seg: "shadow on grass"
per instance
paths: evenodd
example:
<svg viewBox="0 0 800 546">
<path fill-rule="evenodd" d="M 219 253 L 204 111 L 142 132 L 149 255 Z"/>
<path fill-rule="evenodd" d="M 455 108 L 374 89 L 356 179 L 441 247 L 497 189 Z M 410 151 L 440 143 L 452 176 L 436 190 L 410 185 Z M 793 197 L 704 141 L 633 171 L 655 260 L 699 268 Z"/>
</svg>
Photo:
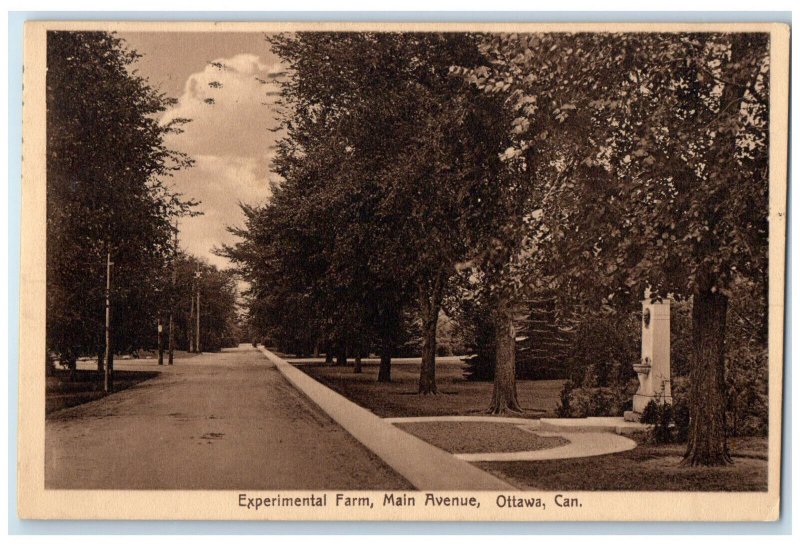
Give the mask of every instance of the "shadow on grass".
<svg viewBox="0 0 800 546">
<path fill-rule="evenodd" d="M 767 438 L 732 438 L 730 447 L 734 460 L 734 465 L 719 467 L 687 467 L 680 464 L 686 448 L 685 444 L 657 445 L 640 445 L 630 451 L 595 457 L 529 462 L 482 462 L 477 464 L 482 468 L 524 489 L 547 490 L 598 491 L 767 491 Z"/>
<path fill-rule="evenodd" d="M 459 393 L 458 391 L 450 390 L 438 389 L 436 395 L 458 395 Z M 412 391 L 404 391 L 395 393 L 398 395 L 410 395 L 419 396 L 420 394 L 417 389 Z"/>
<path fill-rule="evenodd" d="M 102 372 L 91 370 L 77 370 L 73 372 L 66 370 L 57 370 L 46 378 L 46 415 L 59 410 L 83 404 L 102 398 L 107 395 L 104 390 L 104 377 Z M 159 371 L 146 371 L 116 370 L 114 374 L 113 392 L 118 392 L 159 375 Z"/>
<path fill-rule="evenodd" d="M 381 383 L 377 382 L 378 366 L 364 363 L 361 373 L 353 373 L 351 367 L 325 365 L 321 363 L 310 363 L 298 366 L 300 370 L 352 401 L 381 417 L 447 416 L 460 415 L 468 416 L 485 415 L 492 399 L 493 382 L 467 381 L 464 377 L 464 363 L 457 359 L 437 361 L 437 395 L 419 395 L 418 390 L 420 359 L 405 359 L 392 365 L 392 383 Z M 520 417 L 537 418 L 547 415 L 554 415 L 564 380 L 519 380 L 517 386 L 519 401 L 525 412 Z"/>
</svg>

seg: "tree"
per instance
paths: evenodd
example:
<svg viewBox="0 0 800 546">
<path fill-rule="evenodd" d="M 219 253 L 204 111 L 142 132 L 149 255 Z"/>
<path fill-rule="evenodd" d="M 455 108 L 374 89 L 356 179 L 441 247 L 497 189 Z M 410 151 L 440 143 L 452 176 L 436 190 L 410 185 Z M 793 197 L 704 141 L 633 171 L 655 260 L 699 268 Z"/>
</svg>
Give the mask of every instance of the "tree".
<svg viewBox="0 0 800 546">
<path fill-rule="evenodd" d="M 494 225 L 493 203 L 505 197 L 499 157 L 505 138 L 501 101 L 482 101 L 468 94 L 459 95 L 451 93 L 448 100 L 445 94 L 434 97 L 437 103 L 421 109 L 430 116 L 413 145 L 408 148 L 410 157 L 397 164 L 397 168 L 403 168 L 405 176 L 395 173 L 396 192 L 404 197 L 403 210 L 408 210 L 403 233 L 410 233 L 417 244 L 416 269 L 414 274 L 423 332 L 422 364 L 419 389 L 421 393 L 436 393 L 435 372 L 436 328 L 447 284 L 460 263 L 469 260 L 477 248 L 484 244 Z"/>
<path fill-rule="evenodd" d="M 295 199 L 281 188 L 277 188 L 268 206 L 256 208 L 244 206 L 245 224 L 243 228 L 231 228 L 232 232 L 240 237 L 240 241 L 231 246 L 224 247 L 222 253 L 232 261 L 238 274 L 248 282 L 249 286 L 246 291 L 249 321 L 260 341 L 265 343 L 278 342 L 280 350 L 303 352 L 320 339 L 325 317 L 318 315 L 308 293 L 309 282 L 306 273 L 317 265 L 314 258 L 320 247 L 319 242 L 304 233 L 305 223 L 293 221 L 302 214 L 302 209 L 295 207 Z"/>
<path fill-rule="evenodd" d="M 570 317 L 564 317 L 557 310 L 558 299 L 553 296 L 545 296 L 525 301 L 521 306 L 515 321 L 517 333 L 515 357 L 516 371 L 516 378 L 534 380 L 564 378 L 568 377 L 569 370 L 565 363 L 574 344 L 573 336 L 574 324 Z M 466 360 L 465 378 L 472 381 L 485 381 L 494 380 L 495 359 L 495 335 L 492 321 L 486 320 L 491 316 L 491 311 L 478 306 L 474 299 L 459 302 L 459 308 L 464 309 L 458 318 L 459 322 L 466 322 L 470 356 Z M 595 344 L 590 343 L 584 347 L 590 352 L 596 348 Z"/>
<path fill-rule="evenodd" d="M 292 36 L 278 36 L 270 44 L 292 71 L 282 87 L 283 115 L 280 128 L 287 135 L 279 143 L 275 171 L 282 179 L 268 205 L 257 211 L 246 211 L 248 219 L 245 230 L 233 230 L 243 241 L 226 252 L 240 265 L 269 260 L 277 274 L 266 273 L 269 279 L 257 279 L 262 272 L 248 265 L 244 267 L 246 278 L 253 278 L 253 305 L 269 324 L 268 314 L 284 312 L 280 308 L 290 304 L 295 311 L 292 322 L 271 330 L 277 335 L 281 328 L 297 329 L 316 339 L 311 343 L 325 346 L 329 357 L 334 350 L 342 361 L 349 347 L 351 352 L 366 351 L 378 336 L 382 362 L 380 379 L 388 381 L 390 356 L 394 347 L 405 286 L 390 234 L 391 226 L 377 216 L 369 200 L 376 197 L 370 177 L 382 144 L 372 138 L 375 128 L 366 125 L 375 120 L 360 118 L 354 110 L 365 106 L 357 102 L 362 92 L 355 78 L 359 76 L 374 87 L 389 84 L 384 80 L 372 80 L 363 73 L 345 77 L 337 64 L 348 47 L 359 60 L 371 52 L 370 43 L 358 34 L 303 33 Z M 358 145 L 358 153 L 352 153 L 354 145 Z"/>
<path fill-rule="evenodd" d="M 172 297 L 176 336 L 176 345 L 188 349 L 191 345 L 190 339 L 196 339 L 196 306 L 196 297 L 199 292 L 201 302 L 200 317 L 201 351 L 206 352 L 214 352 L 226 347 L 236 346 L 238 342 L 238 312 L 236 278 L 232 271 L 220 269 L 204 260 L 180 251 L 175 259 L 176 281 Z"/>
<path fill-rule="evenodd" d="M 457 265 L 487 229 L 477 219 L 498 192 L 494 174 L 503 146 L 501 104 L 448 75 L 451 65 L 474 66 L 481 60 L 473 36 L 455 34 L 339 33 L 303 33 L 272 39 L 272 44 L 292 73 L 282 90 L 286 138 L 279 143 L 275 169 L 283 179 L 271 203 L 263 209 L 264 218 L 275 216 L 269 244 L 255 245 L 236 259 L 255 262 L 263 251 L 293 265 L 292 285 L 282 294 L 302 298 L 304 308 L 321 319 L 320 329 L 329 340 L 361 345 L 364 337 L 378 337 L 381 356 L 380 380 L 390 380 L 389 362 L 407 300 L 414 300 L 423 326 L 423 354 L 419 392 L 435 393 L 436 328 L 445 288 Z M 265 292 L 257 298 L 263 302 L 278 291 L 278 285 L 261 282 Z M 236 234 L 254 240 L 245 230 Z M 295 248 L 302 256 L 285 254 Z M 307 244 L 295 243 L 301 236 Z"/>
<path fill-rule="evenodd" d="M 505 87 L 518 98 L 518 142 L 508 155 L 513 162 L 539 157 L 531 173 L 543 187 L 542 198 L 546 236 L 542 242 L 565 278 L 580 294 L 606 288 L 605 304 L 613 295 L 639 293 L 647 285 L 656 298 L 668 295 L 693 299 L 693 354 L 690 374 L 691 424 L 685 464 L 717 465 L 730 463 L 725 431 L 724 348 L 728 295 L 732 281 L 740 277 L 764 284 L 767 268 L 767 208 L 768 34 L 630 34 L 544 34 L 495 36 L 486 47 L 493 61 L 470 75 L 474 84 L 487 91 Z"/>
<path fill-rule="evenodd" d="M 127 48 L 122 40 L 105 32 L 48 32 L 47 43 L 47 349 L 72 366 L 79 355 L 104 353 L 103 322 L 106 252 L 110 252 L 114 263 L 112 299 L 112 344 L 115 350 L 135 350 L 146 344 L 155 330 L 156 313 L 163 287 L 163 269 L 171 251 L 172 217 L 187 213 L 193 204 L 171 191 L 164 181 L 175 171 L 192 165 L 186 156 L 165 147 L 164 136 L 178 131 L 187 120 L 179 119 L 161 126 L 156 117 L 174 102 L 153 88 L 133 70 L 139 54 Z"/>
</svg>

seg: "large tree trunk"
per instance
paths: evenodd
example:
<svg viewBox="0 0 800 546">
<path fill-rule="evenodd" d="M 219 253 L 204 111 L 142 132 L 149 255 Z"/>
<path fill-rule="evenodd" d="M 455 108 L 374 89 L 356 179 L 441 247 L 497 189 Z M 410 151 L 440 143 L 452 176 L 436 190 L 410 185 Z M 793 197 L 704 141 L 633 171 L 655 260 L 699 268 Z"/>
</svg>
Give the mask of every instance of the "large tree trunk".
<svg viewBox="0 0 800 546">
<path fill-rule="evenodd" d="M 380 363 L 378 377 L 378 382 L 387 383 L 391 382 L 391 359 L 393 347 L 391 340 L 387 338 L 382 341 L 380 356 Z"/>
<path fill-rule="evenodd" d="M 418 394 L 438 394 L 435 378 L 435 363 L 438 316 L 441 304 L 444 280 L 444 274 L 438 273 L 430 290 L 421 294 L 422 333 L 423 339 L 421 367 Z"/>
<path fill-rule="evenodd" d="M 346 366 L 347 362 L 347 351 L 345 345 L 338 345 L 336 353 L 336 366 Z"/>
<path fill-rule="evenodd" d="M 380 327 L 380 363 L 378 377 L 378 382 L 387 383 L 391 382 L 391 360 L 395 345 L 400 319 L 399 315 L 391 305 L 386 305 L 381 310 L 379 323 Z"/>
<path fill-rule="evenodd" d="M 488 414 L 499 415 L 507 413 L 521 413 L 522 410 L 518 402 L 516 383 L 515 345 L 516 332 L 513 320 L 513 314 L 507 301 L 503 300 L 498 303 L 494 313 L 495 335 L 495 363 L 494 386 L 492 399 Z"/>
<path fill-rule="evenodd" d="M 712 282 L 701 282 L 693 297 L 692 320 L 692 346 L 693 350 L 689 380 L 690 384 L 689 410 L 690 420 L 687 450 L 682 464 L 687 465 L 719 466 L 733 463 L 727 445 L 725 415 L 726 404 L 725 393 L 725 363 L 724 343 L 728 298 L 717 291 L 712 291 Z"/>
<path fill-rule="evenodd" d="M 438 394 L 435 378 L 435 362 L 436 340 L 436 319 L 423 319 L 423 337 L 422 356 L 419 386 L 418 392 L 421 394 Z"/>
</svg>

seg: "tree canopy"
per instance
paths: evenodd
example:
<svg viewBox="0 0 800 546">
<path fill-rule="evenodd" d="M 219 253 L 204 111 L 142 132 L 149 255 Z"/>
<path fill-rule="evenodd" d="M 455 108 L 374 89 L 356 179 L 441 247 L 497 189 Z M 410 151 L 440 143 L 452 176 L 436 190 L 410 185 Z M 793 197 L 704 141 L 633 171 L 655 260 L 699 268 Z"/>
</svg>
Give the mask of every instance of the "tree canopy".
<svg viewBox="0 0 800 546">
<path fill-rule="evenodd" d="M 172 252 L 173 218 L 188 213 L 194 203 L 183 199 L 165 183 L 172 172 L 191 166 L 190 158 L 167 147 L 163 138 L 188 120 L 176 120 L 165 126 L 157 118 L 173 101 L 153 88 L 132 69 L 139 54 L 126 48 L 123 40 L 104 32 L 58 32 L 47 33 L 47 348 L 68 362 L 81 355 L 102 353 L 106 254 L 111 252 L 113 266 L 113 346 L 120 350 L 137 350 L 155 327 L 155 313 L 164 294 L 164 268 Z"/>
<path fill-rule="evenodd" d="M 647 287 L 654 297 L 692 297 L 694 353 L 691 371 L 691 431 L 686 459 L 688 464 L 717 464 L 729 461 L 725 440 L 724 345 L 727 304 L 732 284 L 743 277 L 766 288 L 768 177 L 768 43 L 767 34 L 653 33 L 607 34 L 495 35 L 483 45 L 492 61 L 474 70 L 458 69 L 469 81 L 489 94 L 504 92 L 515 98 L 516 117 L 512 131 L 518 137 L 504 157 L 528 171 L 540 187 L 543 229 L 535 254 L 553 265 L 554 282 L 566 293 L 590 294 L 603 287 L 603 304 L 616 295 L 640 294 Z"/>
<path fill-rule="evenodd" d="M 360 353 L 377 337 L 390 350 L 405 312 L 417 316 L 423 340 L 419 393 L 435 393 L 436 326 L 444 301 L 469 301 L 464 317 L 481 308 L 490 318 L 495 354 L 495 388 L 491 412 L 519 411 L 514 384 L 517 323 L 534 311 L 521 303 L 553 295 L 566 310 L 629 314 L 646 289 L 653 299 L 669 297 L 692 303 L 691 424 L 686 464 L 723 464 L 729 461 L 725 439 L 725 346 L 728 301 L 735 286 L 766 293 L 768 165 L 768 35 L 753 33 L 548 33 L 510 34 L 323 32 L 277 36 L 270 43 L 288 70 L 282 89 L 282 131 L 274 170 L 282 177 L 272 201 L 261 209 L 246 209 L 246 228 L 236 231 L 242 242 L 225 250 L 252 283 L 251 310 L 277 331 Z M 527 338 L 525 350 L 538 351 L 546 340 Z"/>
</svg>

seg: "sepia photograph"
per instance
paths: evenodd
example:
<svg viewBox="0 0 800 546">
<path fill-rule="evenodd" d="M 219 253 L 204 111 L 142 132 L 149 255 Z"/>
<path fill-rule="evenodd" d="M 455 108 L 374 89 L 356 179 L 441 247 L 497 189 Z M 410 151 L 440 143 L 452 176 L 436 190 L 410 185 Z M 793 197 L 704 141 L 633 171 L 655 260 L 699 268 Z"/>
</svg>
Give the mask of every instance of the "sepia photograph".
<svg viewBox="0 0 800 546">
<path fill-rule="evenodd" d="M 774 520 L 779 516 L 787 168 L 789 29 L 781 24 L 623 25 L 38 22 L 26 24 L 21 305 L 19 503 L 22 518 L 473 520 Z"/>
</svg>

